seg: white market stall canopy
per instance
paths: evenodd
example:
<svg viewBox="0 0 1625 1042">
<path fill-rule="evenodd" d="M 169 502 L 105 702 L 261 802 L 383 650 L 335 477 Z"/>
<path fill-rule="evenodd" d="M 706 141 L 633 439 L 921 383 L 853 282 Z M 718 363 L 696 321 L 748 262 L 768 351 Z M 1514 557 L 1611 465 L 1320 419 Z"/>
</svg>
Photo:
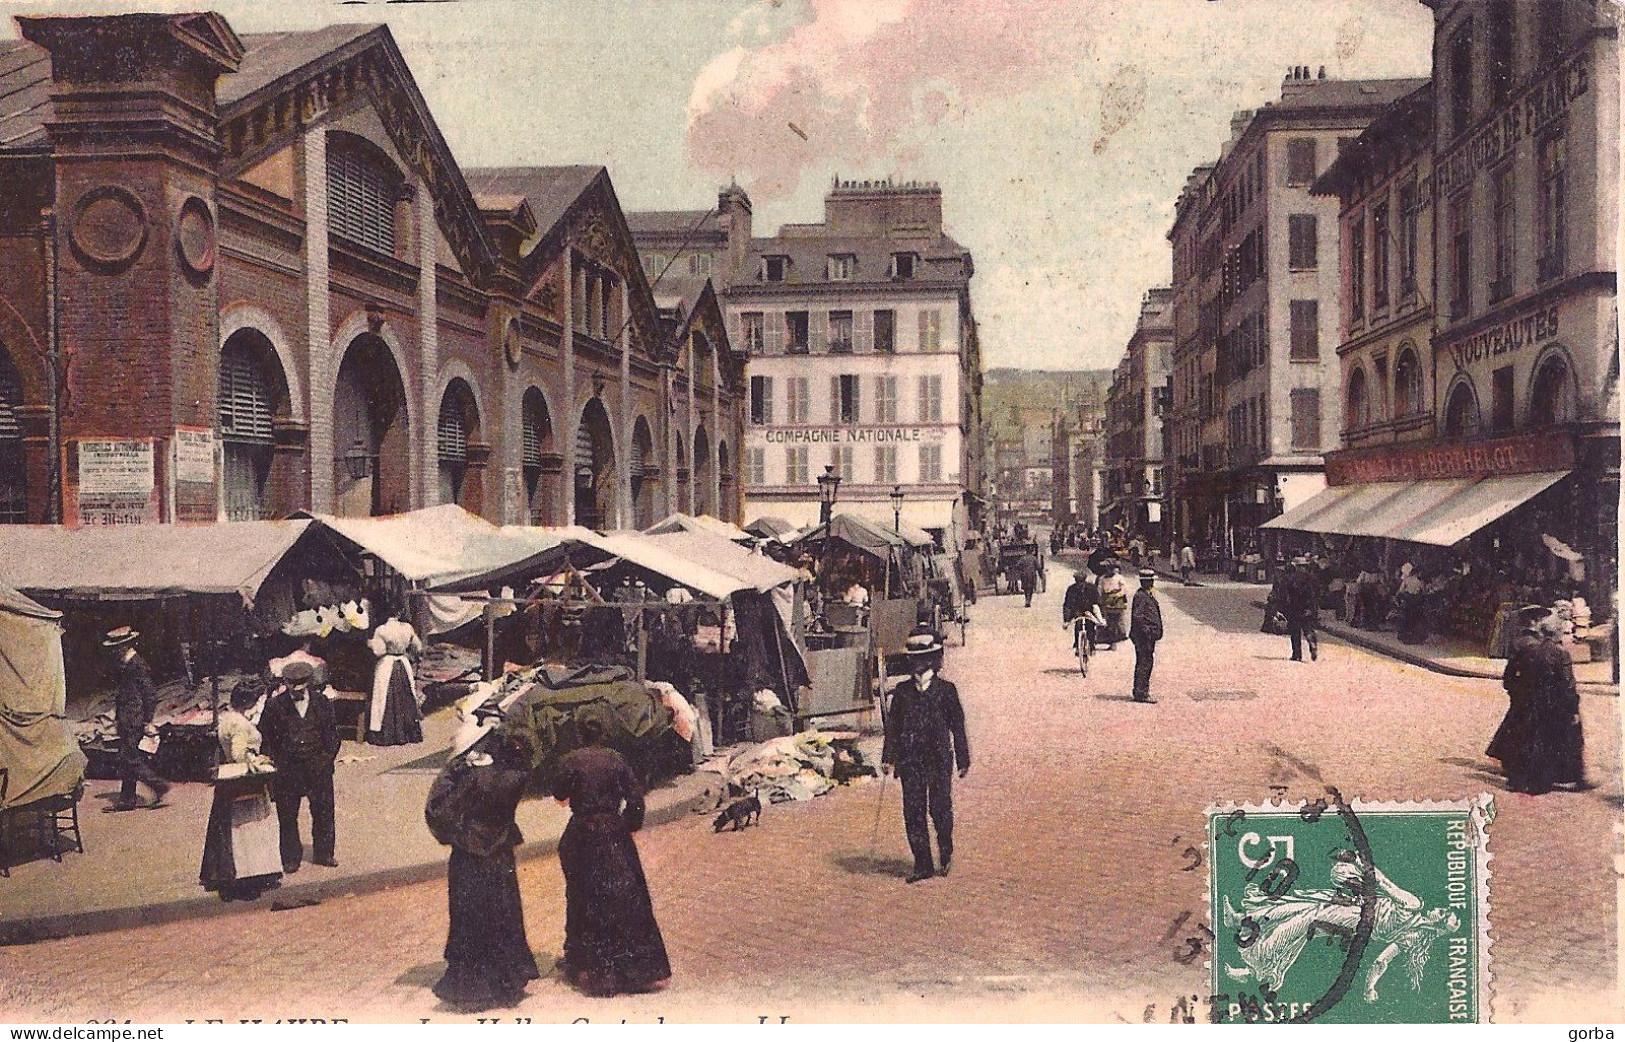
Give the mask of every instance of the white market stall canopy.
<svg viewBox="0 0 1625 1042">
<path fill-rule="evenodd" d="M 1354 484 L 1329 488 L 1282 515 L 1264 523 L 1262 528 L 1348 536 L 1378 537 L 1443 547 L 1452 547 L 1567 477 L 1568 470 L 1507 476 Z"/>
<path fill-rule="evenodd" d="M 161 524 L 87 527 L 0 525 L 0 582 L 33 595 L 78 599 L 146 599 L 193 594 L 236 594 L 251 605 L 273 568 L 311 529 L 315 522 L 303 520 L 232 522 L 196 525 Z"/>
<path fill-rule="evenodd" d="M 674 513 L 642 531 L 648 535 L 661 535 L 684 532 L 710 534 L 733 542 L 749 543 L 754 541 L 752 534 L 733 524 L 708 515 L 693 516 L 681 513 Z"/>
<path fill-rule="evenodd" d="M 702 533 L 685 532 L 659 535 L 647 535 L 643 538 L 690 561 L 701 562 L 710 569 L 721 572 L 747 584 L 758 592 L 766 593 L 776 587 L 795 582 L 799 574 L 795 569 L 748 550 L 729 540 Z"/>
<path fill-rule="evenodd" d="M 372 554 L 409 581 L 433 588 L 467 576 L 507 567 L 566 540 L 590 537 L 591 531 L 579 528 L 548 528 L 495 525 L 452 503 L 389 516 L 356 518 L 317 515 L 315 520 L 366 552 Z"/>
</svg>

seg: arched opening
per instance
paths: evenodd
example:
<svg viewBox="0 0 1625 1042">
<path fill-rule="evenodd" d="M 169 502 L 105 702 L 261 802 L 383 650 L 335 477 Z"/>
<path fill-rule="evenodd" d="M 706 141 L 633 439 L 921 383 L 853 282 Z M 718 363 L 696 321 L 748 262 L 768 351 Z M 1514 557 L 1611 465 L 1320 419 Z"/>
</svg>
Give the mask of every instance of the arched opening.
<svg viewBox="0 0 1625 1042">
<path fill-rule="evenodd" d="M 352 134 L 335 131 L 327 135 L 328 228 L 331 234 L 349 242 L 394 257 L 397 251 L 397 225 L 396 206 L 406 195 L 405 179 L 386 153 L 366 139 Z"/>
<path fill-rule="evenodd" d="M 617 488 L 617 479 L 611 426 L 607 411 L 601 400 L 595 397 L 589 401 L 583 409 L 576 433 L 574 486 L 575 524 L 602 530 L 615 523 L 614 510 Z"/>
<path fill-rule="evenodd" d="M 1476 396 L 1470 382 L 1464 379 L 1454 385 L 1447 400 L 1445 416 L 1445 432 L 1447 436 L 1459 437 L 1474 433 L 1479 426 L 1478 405 Z"/>
<path fill-rule="evenodd" d="M 1539 365 L 1532 384 L 1528 417 L 1529 425 L 1535 427 L 1571 423 L 1576 417 L 1572 374 L 1566 359 L 1561 354 L 1553 354 Z"/>
<path fill-rule="evenodd" d="M 545 398 L 540 390 L 534 386 L 527 389 L 522 400 L 521 418 L 522 424 L 522 468 L 527 500 L 527 515 L 531 524 L 546 525 L 555 523 L 556 500 L 551 483 L 544 473 L 544 458 L 555 453 L 552 425 Z M 555 460 L 554 473 L 558 470 Z"/>
<path fill-rule="evenodd" d="M 743 521 L 733 516 L 734 486 L 734 475 L 732 470 L 730 453 L 726 441 L 719 440 L 717 450 L 717 467 L 719 490 L 718 516 L 724 520 Z"/>
<path fill-rule="evenodd" d="M 439 502 L 455 503 L 477 514 L 480 508 L 477 483 L 470 478 L 470 443 L 479 443 L 479 420 L 477 404 L 470 386 L 460 377 L 449 382 L 443 395 L 438 414 L 436 443 L 439 479 Z"/>
<path fill-rule="evenodd" d="M 712 495 L 712 463 L 709 437 L 704 427 L 700 426 L 695 432 L 693 466 L 693 486 L 694 512 L 697 516 L 715 513 Z"/>
<path fill-rule="evenodd" d="M 675 437 L 676 477 L 676 498 L 673 509 L 687 512 L 690 508 L 689 493 L 691 475 L 685 443 L 682 434 L 678 432 Z"/>
<path fill-rule="evenodd" d="M 20 412 L 23 404 L 23 398 L 20 378 L 6 350 L 0 345 L 0 523 L 18 524 L 27 522 L 27 496 L 26 465 Z"/>
<path fill-rule="evenodd" d="M 1363 368 L 1357 367 L 1351 371 L 1348 384 L 1345 419 L 1345 429 L 1352 432 L 1364 429 L 1370 422 L 1370 397 L 1367 377 Z"/>
<path fill-rule="evenodd" d="M 655 461 L 652 435 L 650 426 L 644 417 L 640 416 L 635 421 L 632 442 L 630 468 L 631 494 L 635 513 L 634 526 L 641 530 L 654 523 L 659 479 L 657 465 Z"/>
<path fill-rule="evenodd" d="M 273 515 L 268 486 L 275 454 L 274 419 L 288 416 L 289 398 L 285 377 L 273 345 L 261 331 L 246 327 L 232 333 L 221 350 L 217 394 L 218 424 L 223 456 L 223 496 L 226 518 L 234 521 L 267 519 Z"/>
<path fill-rule="evenodd" d="M 1413 349 L 1405 348 L 1399 354 L 1394 373 L 1395 387 L 1395 416 L 1402 417 L 1417 415 L 1424 411 L 1422 399 L 1422 372 L 1417 354 Z"/>
<path fill-rule="evenodd" d="M 388 346 L 378 334 L 364 332 L 350 343 L 340 364 L 334 398 L 335 512 L 340 516 L 373 516 L 404 511 L 409 508 L 410 472 L 409 421 L 404 384 Z"/>
</svg>

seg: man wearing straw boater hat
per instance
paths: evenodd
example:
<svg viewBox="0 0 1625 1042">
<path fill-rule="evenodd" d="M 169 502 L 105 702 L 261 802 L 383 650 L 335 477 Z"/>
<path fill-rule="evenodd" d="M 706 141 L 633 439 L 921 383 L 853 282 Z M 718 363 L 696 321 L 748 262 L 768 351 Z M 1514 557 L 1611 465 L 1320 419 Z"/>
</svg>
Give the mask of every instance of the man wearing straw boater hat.
<svg viewBox="0 0 1625 1042">
<path fill-rule="evenodd" d="M 1150 694 L 1150 681 L 1153 669 L 1156 643 L 1163 637 L 1163 622 L 1159 603 L 1154 593 L 1155 571 L 1145 567 L 1139 571 L 1140 589 L 1133 597 L 1129 634 L 1130 641 L 1135 650 L 1135 660 L 1132 697 L 1135 702 L 1151 704 L 1156 701 Z"/>
<path fill-rule="evenodd" d="M 923 624 L 904 642 L 910 677 L 895 688 L 887 718 L 882 760 L 885 773 L 896 772 L 902 785 L 905 832 L 915 861 L 910 883 L 948 874 L 953 852 L 952 777 L 956 763 L 960 779 L 966 776 L 971 765 L 963 709 L 955 686 L 940 676 L 942 645 L 936 634 Z M 934 868 L 927 815 L 936 829 L 941 868 Z"/>
<path fill-rule="evenodd" d="M 115 655 L 114 670 L 116 683 L 115 722 L 119 740 L 119 754 L 122 783 L 119 795 L 111 810 L 130 810 L 142 805 L 136 799 L 138 782 L 147 786 L 153 797 L 144 805 L 150 808 L 160 806 L 170 787 L 153 769 L 139 745 L 145 737 L 156 734 L 153 723 L 157 705 L 157 691 L 148 666 L 134 647 L 140 633 L 131 627 L 124 626 L 109 631 L 101 644 Z"/>
</svg>

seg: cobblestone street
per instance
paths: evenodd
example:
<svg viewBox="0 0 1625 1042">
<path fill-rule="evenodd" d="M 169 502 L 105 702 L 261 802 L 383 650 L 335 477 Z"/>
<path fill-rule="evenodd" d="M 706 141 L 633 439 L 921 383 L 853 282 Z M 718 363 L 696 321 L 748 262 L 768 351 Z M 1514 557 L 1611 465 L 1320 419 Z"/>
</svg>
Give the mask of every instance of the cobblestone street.
<svg viewBox="0 0 1625 1042">
<path fill-rule="evenodd" d="M 1166 1021 L 1174 1004 L 1206 993 L 1204 958 L 1177 959 L 1206 918 L 1206 866 L 1197 864 L 1207 803 L 1316 797 L 1327 783 L 1362 799 L 1440 799 L 1495 792 L 1498 814 L 1490 833 L 1493 1007 L 1496 1020 L 1612 1018 L 1616 930 L 1615 824 L 1621 804 L 1617 699 L 1583 695 L 1588 765 L 1598 790 L 1533 797 L 1506 793 L 1482 751 L 1506 704 L 1496 681 L 1445 678 L 1328 640 L 1317 663 L 1289 663 L 1286 640 L 1257 634 L 1256 587 L 1162 588 L 1169 634 L 1159 650 L 1152 706 L 1130 702 L 1131 648 L 1099 653 L 1089 679 L 1078 677 L 1059 619 L 1064 570 L 1051 564 L 1049 591 L 1024 610 L 1018 597 L 984 598 L 975 609 L 968 648 L 950 647 L 945 674 L 957 682 L 967 709 L 974 767 L 956 789 L 958 853 L 952 877 L 909 887 L 897 782 L 871 782 L 806 803 L 768 807 L 757 829 L 717 836 L 698 815 L 638 836 L 676 976 L 668 993 L 617 1000 L 584 999 L 550 975 L 504 1017 L 699 1020 L 1113 1018 Z M 447 916 L 442 881 L 290 910 L 254 912 L 0 949 L 0 1020 L 319 1018 L 457 1020 L 427 990 L 438 977 Z M 562 878 L 550 856 L 521 866 L 530 938 L 546 971 L 563 943 Z"/>
</svg>

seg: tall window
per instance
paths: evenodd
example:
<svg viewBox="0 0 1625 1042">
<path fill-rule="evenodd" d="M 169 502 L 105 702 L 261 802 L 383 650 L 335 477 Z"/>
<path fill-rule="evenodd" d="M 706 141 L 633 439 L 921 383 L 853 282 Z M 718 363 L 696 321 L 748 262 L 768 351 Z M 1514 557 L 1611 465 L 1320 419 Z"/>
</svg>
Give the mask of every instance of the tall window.
<svg viewBox="0 0 1625 1042">
<path fill-rule="evenodd" d="M 895 353 L 895 311 L 890 309 L 875 310 L 873 315 L 874 329 L 874 344 L 876 353 Z"/>
<path fill-rule="evenodd" d="M 941 318 L 940 311 L 936 309 L 922 309 L 918 314 L 918 347 L 921 352 L 935 352 L 940 350 L 940 326 Z"/>
<path fill-rule="evenodd" d="M 786 352 L 790 354 L 807 354 L 809 350 L 809 315 L 807 311 L 785 312 L 785 328 Z"/>
<path fill-rule="evenodd" d="M 1366 282 L 1365 223 L 1362 217 L 1352 221 L 1349 227 L 1348 255 L 1349 273 L 1349 305 L 1350 321 L 1356 323 L 1362 321 L 1365 313 Z M 1294 338 L 1294 357 L 1296 357 L 1297 343 Z"/>
<path fill-rule="evenodd" d="M 897 423 L 897 377 L 893 375 L 878 375 L 875 380 L 876 390 L 876 423 Z"/>
<path fill-rule="evenodd" d="M 1348 382 L 1345 429 L 1349 431 L 1357 431 L 1369 425 L 1371 417 L 1370 412 L 1370 397 L 1368 381 L 1364 370 L 1356 367 L 1350 374 Z"/>
<path fill-rule="evenodd" d="M 909 252 L 901 252 L 892 254 L 892 278 L 900 280 L 914 279 L 917 265 L 917 255 Z"/>
<path fill-rule="evenodd" d="M 854 255 L 845 254 L 841 255 L 830 255 L 827 259 L 827 276 L 830 281 L 848 281 L 852 279 L 855 273 L 856 259 Z"/>
<path fill-rule="evenodd" d="M 853 350 L 853 315 L 851 311 L 830 311 L 828 315 L 829 349 L 830 354 L 851 354 Z"/>
<path fill-rule="evenodd" d="M 1318 361 L 1320 350 L 1320 343 L 1318 319 L 1318 300 L 1294 300 L 1290 302 L 1290 358 L 1294 361 Z"/>
<path fill-rule="evenodd" d="M 765 339 L 765 326 L 763 312 L 746 312 L 741 315 L 742 331 L 745 351 L 752 355 L 760 355 L 764 353 Z"/>
<path fill-rule="evenodd" d="M 330 140 L 327 157 L 329 233 L 389 255 L 394 255 L 396 246 L 395 204 L 402 191 L 401 178 L 377 149 L 360 139 L 336 134 Z"/>
<path fill-rule="evenodd" d="M 471 393 L 460 381 L 453 381 L 442 398 L 437 425 L 437 452 L 439 467 L 441 503 L 462 503 L 468 466 L 468 446 L 474 426 L 473 403 Z"/>
<path fill-rule="evenodd" d="M 747 446 L 745 454 L 745 481 L 749 487 L 760 487 L 766 485 L 765 448 L 760 446 Z"/>
<path fill-rule="evenodd" d="M 787 257 L 781 256 L 767 256 L 762 258 L 761 277 L 763 281 L 772 282 L 782 282 L 786 281 L 789 262 Z"/>
<path fill-rule="evenodd" d="M 774 311 L 766 314 L 766 328 L 764 350 L 766 354 L 775 355 L 782 353 L 786 350 L 787 328 L 786 316 L 785 312 Z"/>
<path fill-rule="evenodd" d="M 874 461 L 874 479 L 876 483 L 885 484 L 894 484 L 898 483 L 897 472 L 897 450 L 895 445 L 875 446 Z"/>
<path fill-rule="evenodd" d="M 1514 424 L 1515 407 L 1513 366 L 1499 367 L 1492 371 L 1492 412 L 1491 421 L 1493 430 L 1498 431 L 1510 430 Z"/>
<path fill-rule="evenodd" d="M 831 402 L 832 408 L 831 423 L 855 424 L 860 422 L 860 401 L 859 378 L 856 374 L 842 374 L 831 378 Z"/>
<path fill-rule="evenodd" d="M 1290 396 L 1292 449 L 1297 450 L 1317 450 L 1320 446 L 1320 427 L 1321 423 L 1320 392 L 1315 388 L 1292 389 Z"/>
<path fill-rule="evenodd" d="M 1473 103 L 1472 24 L 1469 18 L 1449 44 L 1450 128 L 1453 136 L 1463 134 L 1471 121 Z"/>
<path fill-rule="evenodd" d="M 835 467 L 837 475 L 844 481 L 855 481 L 854 450 L 851 445 L 840 445 L 835 447 L 832 456 L 832 463 Z"/>
<path fill-rule="evenodd" d="M 1539 146 L 1539 172 L 1541 181 L 1539 200 L 1539 236 L 1541 253 L 1538 264 L 1539 279 L 1543 281 L 1558 277 L 1566 269 L 1567 148 L 1565 135 L 1558 135 L 1544 139 Z"/>
<path fill-rule="evenodd" d="M 713 255 L 709 252 L 693 253 L 689 259 L 690 274 L 699 277 L 709 277 L 713 272 Z"/>
<path fill-rule="evenodd" d="M 1451 201 L 1450 210 L 1452 276 L 1452 291 L 1450 305 L 1451 319 L 1465 318 L 1470 308 L 1471 253 L 1470 195 L 1464 194 Z"/>
<path fill-rule="evenodd" d="M 919 449 L 919 475 L 918 480 L 923 483 L 936 482 L 942 480 L 942 446 L 934 445 L 921 445 Z"/>
<path fill-rule="evenodd" d="M 786 485 L 802 486 L 811 484 L 809 472 L 809 448 L 805 446 L 791 446 L 786 451 Z"/>
<path fill-rule="evenodd" d="M 265 494 L 274 448 L 274 413 L 273 392 L 266 355 L 273 348 L 253 331 L 239 331 L 230 338 L 221 353 L 218 392 L 218 423 L 223 452 L 223 496 L 228 520 L 258 520 L 266 518 Z M 4 428 L 5 420 L 0 415 L 0 428 Z"/>
<path fill-rule="evenodd" d="M 550 443 L 551 431 L 545 400 L 539 390 L 533 387 L 526 390 L 522 403 L 522 469 L 531 523 L 542 524 L 543 512 L 547 507 L 538 497 L 541 487 L 544 448 Z"/>
<path fill-rule="evenodd" d="M 1399 235 L 1399 290 L 1401 301 L 1413 299 L 1417 290 L 1417 270 L 1419 239 L 1419 225 L 1418 186 L 1414 173 L 1401 185 L 1398 196 L 1401 221 Z"/>
<path fill-rule="evenodd" d="M 786 378 L 787 400 L 787 411 L 786 422 L 793 424 L 804 424 L 809 422 L 810 414 L 810 398 L 808 377 L 802 376 L 794 376 Z"/>
<path fill-rule="evenodd" d="M 1289 267 L 1300 270 L 1316 268 L 1318 260 L 1318 247 L 1317 216 L 1312 214 L 1291 214 L 1289 218 Z"/>
<path fill-rule="evenodd" d="M 1530 396 L 1530 409 L 1528 421 L 1531 426 L 1540 426 L 1568 423 L 1574 419 L 1574 404 L 1571 389 L 1572 381 L 1567 364 L 1560 356 L 1554 356 L 1543 363 L 1535 376 Z"/>
<path fill-rule="evenodd" d="M 1408 349 L 1401 351 L 1394 369 L 1395 394 L 1395 416 L 1402 417 L 1416 415 L 1423 410 L 1422 393 L 1422 374 L 1417 354 L 1413 350 Z"/>
<path fill-rule="evenodd" d="M 1371 242 L 1373 307 L 1377 309 L 1388 307 L 1390 295 L 1390 236 L 1389 203 L 1385 200 L 1373 206 L 1371 214 Z"/>
<path fill-rule="evenodd" d="M 23 403 L 20 380 L 4 350 L 0 347 L 0 524 L 26 523 L 26 470 L 23 450 L 22 429 L 18 413 Z"/>
<path fill-rule="evenodd" d="M 1451 436 L 1461 436 L 1472 433 L 1478 427 L 1478 415 L 1476 398 L 1469 382 L 1462 380 L 1451 391 L 1447 402 L 1445 416 L 1445 433 Z"/>
<path fill-rule="evenodd" d="M 752 376 L 750 384 L 750 422 L 754 425 L 766 425 L 773 423 L 773 379 L 769 376 Z"/>
<path fill-rule="evenodd" d="M 1297 138 L 1286 141 L 1287 170 L 1286 170 L 1287 185 L 1308 185 L 1314 180 L 1316 169 L 1316 141 L 1311 138 Z"/>
<path fill-rule="evenodd" d="M 940 375 L 920 375 L 918 379 L 918 406 L 917 410 L 919 422 L 924 423 L 940 422 L 942 418 L 942 380 Z"/>
<path fill-rule="evenodd" d="M 1513 4 L 1508 0 L 1489 0 L 1484 15 L 1488 20 L 1488 74 L 1490 103 L 1497 106 L 1505 101 L 1511 92 L 1514 77 Z"/>
<path fill-rule="evenodd" d="M 1514 245 L 1514 192 L 1512 171 L 1510 166 L 1496 172 L 1493 182 L 1493 269 L 1490 287 L 1490 300 L 1499 301 L 1511 295 L 1513 283 Z"/>
</svg>

